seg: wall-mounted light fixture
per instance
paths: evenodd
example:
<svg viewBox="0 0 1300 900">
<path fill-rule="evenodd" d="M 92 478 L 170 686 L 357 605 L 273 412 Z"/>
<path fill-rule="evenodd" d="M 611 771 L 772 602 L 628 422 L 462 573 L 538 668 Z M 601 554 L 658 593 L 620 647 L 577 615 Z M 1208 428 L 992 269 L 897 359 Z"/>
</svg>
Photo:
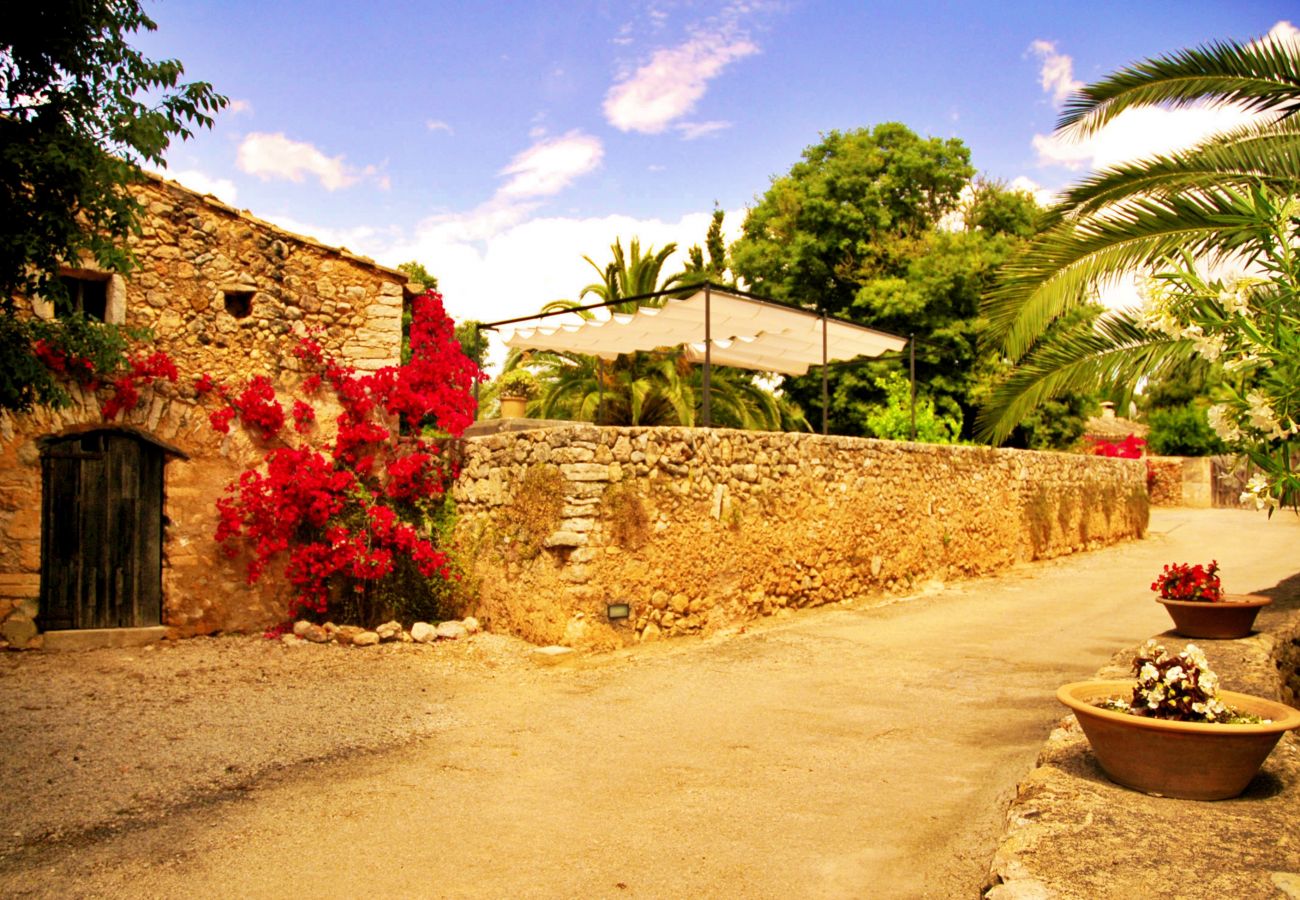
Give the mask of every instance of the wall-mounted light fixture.
<svg viewBox="0 0 1300 900">
<path fill-rule="evenodd" d="M 607 616 L 610 621 L 623 620 L 630 618 L 630 604 L 625 602 L 620 603 L 607 604 Z"/>
</svg>

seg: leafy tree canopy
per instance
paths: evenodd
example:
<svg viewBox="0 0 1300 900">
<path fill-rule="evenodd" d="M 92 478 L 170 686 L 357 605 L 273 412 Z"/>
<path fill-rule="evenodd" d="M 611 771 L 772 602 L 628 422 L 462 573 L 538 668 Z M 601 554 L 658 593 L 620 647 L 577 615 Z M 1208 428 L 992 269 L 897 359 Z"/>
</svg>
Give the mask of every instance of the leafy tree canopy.
<svg viewBox="0 0 1300 900">
<path fill-rule="evenodd" d="M 406 274 L 412 282 L 420 284 L 427 290 L 436 290 L 438 286 L 438 279 L 430 273 L 423 264 L 414 260 L 397 265 L 398 270 Z"/>
<path fill-rule="evenodd" d="M 35 404 L 64 404 L 68 399 L 45 360 L 73 356 L 94 360 L 97 372 L 106 376 L 122 365 L 125 334 L 120 328 L 81 321 L 41 323 L 16 314 L 15 296 L 45 295 L 66 311 L 67 295 L 58 278 L 60 267 L 88 255 L 104 270 L 127 274 L 135 264 L 125 240 L 136 229 L 140 207 L 126 187 L 140 177 L 140 164 L 165 167 L 164 154 L 173 138 L 190 138 L 193 127 L 209 127 L 227 99 L 205 82 L 179 83 L 184 68 L 177 60 L 150 61 L 127 44 L 129 34 L 157 29 L 136 0 L 42 0 L 0 18 L 0 235 L 0 408 L 24 412 Z M 33 346 L 38 340 L 46 349 L 44 361 L 33 353 Z"/>
<path fill-rule="evenodd" d="M 868 129 L 827 133 L 819 143 L 807 148 L 788 174 L 777 179 L 745 219 L 742 238 L 732 247 L 733 265 L 756 293 L 838 314 L 849 310 L 864 280 L 875 276 L 896 274 L 915 253 L 913 242 L 934 227 L 944 214 L 956 209 L 961 191 L 973 175 L 968 148 L 958 139 L 921 138 L 902 124 L 887 123 Z"/>
<path fill-rule="evenodd" d="M 228 103 L 205 82 L 178 83 L 184 69 L 178 60 L 150 61 L 126 43 L 129 34 L 157 29 L 136 0 L 45 0 L 4 18 L 0 30 L 0 190 L 5 215 L 0 218 L 0 304 L 12 309 L 13 293 L 56 292 L 58 266 L 88 251 L 103 268 L 125 273 L 132 265 L 123 241 L 135 224 L 139 206 L 125 189 L 143 163 L 165 168 L 164 154 L 173 138 L 189 138 L 194 126 L 211 127 L 213 114 Z"/>
<path fill-rule="evenodd" d="M 756 293 L 819 309 L 881 330 L 917 338 L 918 395 L 932 403 L 940 417 L 960 423 L 962 437 L 969 437 L 981 372 L 976 340 L 983 327 L 979 301 L 998 270 L 1035 231 L 1042 214 L 1032 196 L 992 181 L 975 180 L 967 147 L 958 139 L 921 138 L 901 124 L 890 123 L 845 133 L 832 132 L 806 151 L 787 176 L 778 177 L 747 218 L 742 238 L 731 248 L 734 267 Z M 899 371 L 898 360 L 835 366 L 830 373 L 830 422 L 833 432 L 853 434 L 873 433 L 867 415 L 887 404 L 888 371 Z M 821 374 L 815 373 L 785 381 L 785 390 L 807 410 L 821 409 Z"/>
<path fill-rule="evenodd" d="M 734 286 L 734 279 L 728 282 L 727 273 L 730 268 L 730 260 L 723 233 L 724 211 L 715 206 L 706 235 L 704 249 L 699 245 L 693 245 L 688 251 L 688 261 L 679 278 L 680 283 L 687 285 L 708 282 L 725 286 Z M 707 263 L 705 259 L 706 249 L 708 256 Z"/>
</svg>

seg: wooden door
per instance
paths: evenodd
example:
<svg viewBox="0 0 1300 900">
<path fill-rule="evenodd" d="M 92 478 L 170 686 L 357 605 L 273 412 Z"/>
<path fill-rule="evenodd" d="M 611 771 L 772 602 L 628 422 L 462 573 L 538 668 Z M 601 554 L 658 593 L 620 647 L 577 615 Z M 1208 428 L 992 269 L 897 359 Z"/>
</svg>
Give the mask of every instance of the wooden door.
<svg viewBox="0 0 1300 900">
<path fill-rule="evenodd" d="M 161 448 L 126 432 L 99 431 L 80 434 L 47 442 L 42 455 L 43 478 L 41 597 L 39 621 L 43 630 L 150 626 L 161 624 L 161 559 L 164 457 Z"/>
</svg>

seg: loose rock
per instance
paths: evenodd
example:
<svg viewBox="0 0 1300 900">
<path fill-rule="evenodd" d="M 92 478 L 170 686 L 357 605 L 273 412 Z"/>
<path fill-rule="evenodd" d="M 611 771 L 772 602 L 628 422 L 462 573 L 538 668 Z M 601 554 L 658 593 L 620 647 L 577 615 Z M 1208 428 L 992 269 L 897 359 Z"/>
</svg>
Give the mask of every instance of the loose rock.
<svg viewBox="0 0 1300 900">
<path fill-rule="evenodd" d="M 445 640 L 457 640 L 466 637 L 468 632 L 463 624 L 457 621 L 446 621 L 439 624 L 436 629 L 436 635 L 438 639 Z"/>
</svg>

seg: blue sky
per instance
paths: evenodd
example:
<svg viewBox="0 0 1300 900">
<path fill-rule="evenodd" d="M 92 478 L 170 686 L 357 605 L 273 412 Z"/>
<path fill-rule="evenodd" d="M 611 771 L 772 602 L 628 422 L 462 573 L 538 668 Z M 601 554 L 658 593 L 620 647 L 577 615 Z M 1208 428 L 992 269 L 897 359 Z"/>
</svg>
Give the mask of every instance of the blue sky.
<svg viewBox="0 0 1300 900">
<path fill-rule="evenodd" d="M 208 80 L 233 101 L 213 129 L 171 149 L 168 175 L 262 217 L 394 265 L 414 257 L 438 275 L 452 316 L 491 319 L 528 313 L 556 297 L 573 297 L 592 279 L 582 255 L 605 261 L 613 238 L 639 236 L 644 243 L 701 243 L 714 202 L 728 211 L 728 230 L 738 231 L 746 208 L 824 132 L 899 120 L 921 134 L 961 138 L 971 147 L 974 165 L 990 177 L 1049 192 L 1071 182 L 1090 167 L 1175 145 L 1241 119 L 1231 109 L 1161 113 L 1119 122 L 1086 146 L 1066 145 L 1050 137 L 1061 101 L 1071 88 L 1141 58 L 1223 38 L 1252 39 L 1300 18 L 1293 4 L 1276 2 L 836 2 L 832 0 L 618 3 L 271 2 L 169 0 L 145 5 L 160 29 L 133 41 L 149 56 L 181 58 L 188 78 Z"/>
</svg>

